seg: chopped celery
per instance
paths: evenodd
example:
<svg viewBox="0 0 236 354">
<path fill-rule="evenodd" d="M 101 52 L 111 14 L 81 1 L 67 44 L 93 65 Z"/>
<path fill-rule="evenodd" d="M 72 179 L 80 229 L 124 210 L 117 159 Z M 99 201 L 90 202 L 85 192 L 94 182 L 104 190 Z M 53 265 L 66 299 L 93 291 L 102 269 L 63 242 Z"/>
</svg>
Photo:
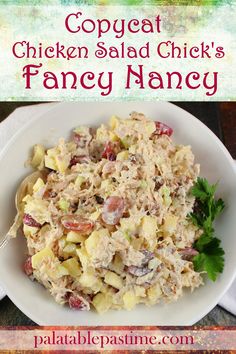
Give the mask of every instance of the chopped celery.
<svg viewBox="0 0 236 354">
<path fill-rule="evenodd" d="M 64 212 L 68 212 L 69 206 L 70 208 L 70 203 L 64 199 L 62 198 L 61 198 L 58 203 L 59 208 Z"/>
</svg>

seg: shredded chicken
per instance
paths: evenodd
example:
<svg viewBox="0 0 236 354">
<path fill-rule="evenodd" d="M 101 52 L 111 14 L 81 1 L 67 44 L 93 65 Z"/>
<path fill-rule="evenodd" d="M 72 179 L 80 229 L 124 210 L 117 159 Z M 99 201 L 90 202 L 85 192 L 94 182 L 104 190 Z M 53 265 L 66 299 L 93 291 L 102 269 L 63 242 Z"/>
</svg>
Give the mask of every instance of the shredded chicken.
<svg viewBox="0 0 236 354">
<path fill-rule="evenodd" d="M 191 248 L 202 232 L 194 225 L 187 216 L 193 209 L 195 199 L 190 194 L 190 190 L 199 174 L 199 165 L 194 163 L 194 157 L 190 146 L 176 145 L 171 138 L 173 130 L 162 123 L 149 120 L 142 114 L 133 112 L 128 120 L 112 117 L 108 126 L 102 125 L 94 131 L 86 127 L 80 127 L 75 130 L 70 141 L 60 140 L 58 145 L 46 151 L 36 146 L 32 160 L 44 172 L 23 199 L 24 216 L 22 221 L 32 265 L 27 258 L 27 274 L 45 286 L 58 303 L 82 310 L 89 310 L 91 306 L 101 313 L 110 309 L 130 309 L 140 302 L 149 305 L 157 304 L 160 300 L 171 301 L 178 299 L 183 293 L 184 288 L 194 289 L 203 283 L 201 274 L 194 271 L 192 258 L 195 253 Z"/>
</svg>

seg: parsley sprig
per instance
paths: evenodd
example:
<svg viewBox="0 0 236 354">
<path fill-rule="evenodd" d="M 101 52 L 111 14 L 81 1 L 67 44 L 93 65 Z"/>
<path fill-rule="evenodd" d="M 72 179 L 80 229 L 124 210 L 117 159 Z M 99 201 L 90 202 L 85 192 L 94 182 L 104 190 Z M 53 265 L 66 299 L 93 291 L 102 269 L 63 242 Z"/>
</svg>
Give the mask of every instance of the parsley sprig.
<svg viewBox="0 0 236 354">
<path fill-rule="evenodd" d="M 214 236 L 214 231 L 213 222 L 217 216 L 221 213 L 225 206 L 225 205 L 222 199 L 215 199 L 215 195 L 217 184 L 210 185 L 206 179 L 199 177 L 191 190 L 192 195 L 196 198 L 195 204 L 193 212 L 189 215 L 193 223 L 198 227 L 203 230 L 203 232 L 199 239 L 195 243 L 193 247 L 200 253 L 193 258 L 194 269 L 197 271 L 205 271 L 211 280 L 215 281 L 219 273 L 223 273 L 224 263 L 224 251 L 220 246 L 221 241 Z"/>
</svg>

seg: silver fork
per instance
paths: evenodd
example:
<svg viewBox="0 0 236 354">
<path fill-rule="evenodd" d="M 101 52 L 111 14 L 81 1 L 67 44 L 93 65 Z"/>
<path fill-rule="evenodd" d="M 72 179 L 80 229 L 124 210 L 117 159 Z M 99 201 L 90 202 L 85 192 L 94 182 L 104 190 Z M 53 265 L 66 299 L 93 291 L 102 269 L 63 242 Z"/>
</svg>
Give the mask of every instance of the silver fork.
<svg viewBox="0 0 236 354">
<path fill-rule="evenodd" d="M 8 243 L 11 238 L 15 238 L 17 236 L 17 232 L 22 222 L 22 214 L 23 212 L 21 208 L 21 203 L 23 198 L 26 194 L 29 183 L 30 183 L 34 184 L 39 177 L 42 177 L 42 173 L 39 171 L 37 171 L 27 176 L 21 183 L 17 191 L 15 198 L 15 205 L 17 212 L 13 225 L 11 227 L 4 237 L 0 239 L 0 249 L 1 249 Z"/>
</svg>

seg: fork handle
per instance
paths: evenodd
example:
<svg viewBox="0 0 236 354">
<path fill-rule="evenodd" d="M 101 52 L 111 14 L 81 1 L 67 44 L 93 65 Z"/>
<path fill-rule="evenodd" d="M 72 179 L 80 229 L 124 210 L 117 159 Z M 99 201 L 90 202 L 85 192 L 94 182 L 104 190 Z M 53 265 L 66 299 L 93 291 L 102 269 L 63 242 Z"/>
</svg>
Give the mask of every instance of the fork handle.
<svg viewBox="0 0 236 354">
<path fill-rule="evenodd" d="M 0 250 L 2 247 L 3 249 L 6 244 L 7 244 L 11 237 L 9 236 L 11 235 L 6 234 L 0 241 Z"/>
</svg>

